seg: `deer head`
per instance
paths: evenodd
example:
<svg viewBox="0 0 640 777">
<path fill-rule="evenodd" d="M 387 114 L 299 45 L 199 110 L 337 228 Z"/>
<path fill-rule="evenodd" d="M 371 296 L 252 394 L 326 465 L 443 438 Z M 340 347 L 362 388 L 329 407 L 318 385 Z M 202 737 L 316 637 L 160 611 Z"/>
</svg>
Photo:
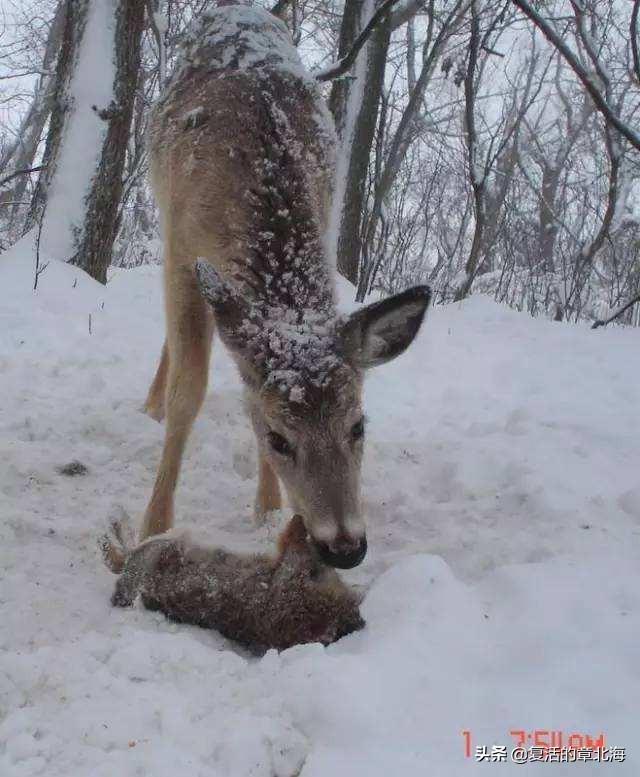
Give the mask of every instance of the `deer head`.
<svg viewBox="0 0 640 777">
<path fill-rule="evenodd" d="M 362 406 L 363 375 L 366 370 L 394 359 L 410 345 L 419 330 L 431 296 L 428 286 L 419 286 L 363 308 L 345 319 L 336 315 L 333 305 L 317 310 L 276 307 L 247 299 L 234 284 L 225 281 L 211 265 L 200 260 L 195 267 L 200 289 L 212 307 L 219 332 L 237 362 L 246 388 L 248 409 L 261 451 L 284 484 L 292 509 L 301 516 L 321 559 L 330 566 L 348 569 L 361 563 L 367 548 L 365 525 L 361 510 L 360 481 L 365 428 Z"/>
</svg>

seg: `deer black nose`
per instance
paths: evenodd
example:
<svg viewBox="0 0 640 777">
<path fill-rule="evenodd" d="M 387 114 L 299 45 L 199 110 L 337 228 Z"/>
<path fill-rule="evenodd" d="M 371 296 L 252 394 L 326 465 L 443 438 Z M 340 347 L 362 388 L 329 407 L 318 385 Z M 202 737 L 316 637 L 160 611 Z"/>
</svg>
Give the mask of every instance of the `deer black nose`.
<svg viewBox="0 0 640 777">
<path fill-rule="evenodd" d="M 323 542 L 314 540 L 314 544 L 319 554 L 322 561 L 329 566 L 342 569 L 349 569 L 355 567 L 361 563 L 365 556 L 367 551 L 367 544 L 366 535 L 359 538 L 349 538 L 345 536 L 341 536 L 331 542 Z"/>
</svg>

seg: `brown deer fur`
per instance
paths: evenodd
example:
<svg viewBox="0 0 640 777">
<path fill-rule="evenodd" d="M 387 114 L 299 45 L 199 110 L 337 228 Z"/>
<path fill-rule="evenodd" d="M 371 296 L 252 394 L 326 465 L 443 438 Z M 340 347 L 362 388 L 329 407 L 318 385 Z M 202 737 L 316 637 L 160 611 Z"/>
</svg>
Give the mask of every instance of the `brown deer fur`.
<svg viewBox="0 0 640 777">
<path fill-rule="evenodd" d="M 350 567 L 361 561 L 367 548 L 360 502 L 360 475 L 363 430 L 361 400 L 363 370 L 401 354 L 416 334 L 429 301 L 429 291 L 421 286 L 342 319 L 336 313 L 327 229 L 335 140 L 331 121 L 314 81 L 304 70 L 283 23 L 263 9 L 229 5 L 205 12 L 187 37 L 181 61 L 153 115 L 151 130 L 152 177 L 164 227 L 167 340 L 146 404 L 147 413 L 159 420 L 166 414 L 166 436 L 157 477 L 141 531 L 142 539 L 172 528 L 174 517 L 173 496 L 189 431 L 205 397 L 212 335 L 216 328 L 238 364 L 246 390 L 247 406 L 258 442 L 259 470 L 256 510 L 259 516 L 281 506 L 279 482 L 283 483 L 293 509 L 300 514 L 325 561 L 336 566 Z"/>
</svg>

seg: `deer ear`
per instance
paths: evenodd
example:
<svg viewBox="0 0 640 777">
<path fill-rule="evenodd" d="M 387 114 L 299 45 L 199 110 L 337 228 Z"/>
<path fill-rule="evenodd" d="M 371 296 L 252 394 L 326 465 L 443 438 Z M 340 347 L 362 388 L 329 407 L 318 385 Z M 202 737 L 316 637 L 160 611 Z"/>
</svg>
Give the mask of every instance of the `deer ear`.
<svg viewBox="0 0 640 777">
<path fill-rule="evenodd" d="M 259 367 L 249 347 L 251 329 L 258 329 L 249 301 L 242 296 L 234 285 L 223 279 L 216 269 L 205 260 L 197 260 L 195 267 L 196 280 L 200 291 L 213 310 L 217 329 L 224 342 L 239 359 L 239 367 L 244 378 L 250 382 L 259 382 Z"/>
<path fill-rule="evenodd" d="M 216 322 L 221 329 L 232 331 L 236 329 L 249 314 L 249 306 L 233 285 L 224 280 L 215 268 L 205 260 L 197 260 L 195 267 L 195 272 L 198 286 L 200 291 L 212 308 L 216 318 Z"/>
<path fill-rule="evenodd" d="M 431 289 L 426 286 L 416 286 L 389 298 L 369 305 L 351 315 L 344 324 L 341 335 L 344 356 L 357 367 L 365 369 L 385 363 L 393 359 L 406 350 L 418 333 L 431 299 Z"/>
</svg>

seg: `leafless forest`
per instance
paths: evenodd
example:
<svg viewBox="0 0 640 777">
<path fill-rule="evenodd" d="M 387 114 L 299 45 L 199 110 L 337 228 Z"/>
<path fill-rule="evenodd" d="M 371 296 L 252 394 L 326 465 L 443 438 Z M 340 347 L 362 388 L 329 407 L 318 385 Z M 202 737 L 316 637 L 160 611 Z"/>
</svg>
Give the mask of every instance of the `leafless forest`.
<svg viewBox="0 0 640 777">
<path fill-rule="evenodd" d="M 318 75 L 338 130 L 339 144 L 333 215 L 338 267 L 363 299 L 369 291 L 395 292 L 412 283 L 430 283 L 440 303 L 483 292 L 518 309 L 560 320 L 597 322 L 619 313 L 617 321 L 639 325 L 640 293 L 640 46 L 638 34 L 639 0 L 389 0 L 376 6 L 375 0 L 280 0 L 280 10 L 308 67 Z M 4 250 L 29 232 L 46 241 L 44 225 L 51 192 L 63 167 L 61 148 L 76 122 L 97 121 L 95 164 L 83 171 L 82 211 L 55 225 L 71 237 L 48 253 L 80 266 L 101 282 L 107 282 L 109 264 L 124 267 L 162 260 L 159 226 L 147 178 L 146 128 L 150 109 L 177 55 L 189 21 L 209 3 L 203 0 L 3 0 L 0 24 L 0 248 Z M 89 78 L 109 77 L 109 102 L 94 105 L 77 85 L 92 53 L 86 41 L 87 19 L 96 6 L 115 7 L 115 25 L 110 37 L 114 77 L 89 69 Z M 353 45 L 375 12 L 378 21 L 353 63 Z"/>
</svg>

